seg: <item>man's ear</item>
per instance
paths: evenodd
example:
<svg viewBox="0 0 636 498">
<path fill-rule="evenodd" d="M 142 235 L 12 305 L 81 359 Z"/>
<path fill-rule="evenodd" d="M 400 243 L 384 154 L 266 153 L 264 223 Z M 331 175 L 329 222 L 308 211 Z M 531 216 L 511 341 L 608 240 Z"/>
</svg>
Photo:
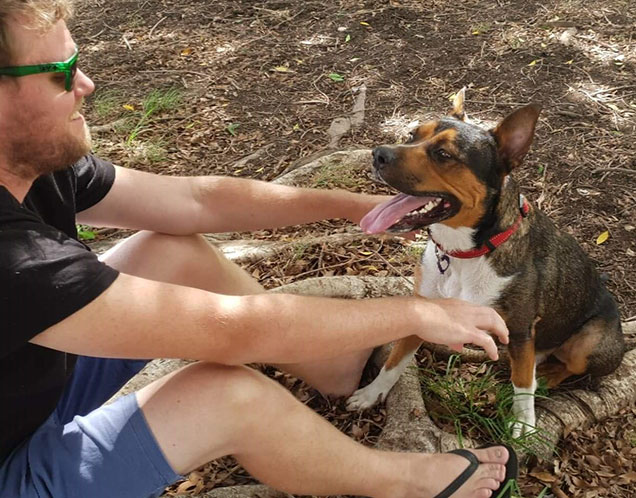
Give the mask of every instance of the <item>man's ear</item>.
<svg viewBox="0 0 636 498">
<path fill-rule="evenodd" d="M 539 104 L 530 104 L 514 112 L 501 121 L 492 132 L 496 140 L 499 154 L 503 161 L 504 169 L 504 174 L 508 174 L 513 169 L 520 165 L 522 161 L 529 149 L 533 139 L 535 127 L 541 108 Z"/>
<path fill-rule="evenodd" d="M 465 86 L 460 91 L 456 93 L 453 99 L 453 110 L 450 115 L 462 121 L 466 121 L 466 115 L 464 110 L 465 90 Z"/>
</svg>

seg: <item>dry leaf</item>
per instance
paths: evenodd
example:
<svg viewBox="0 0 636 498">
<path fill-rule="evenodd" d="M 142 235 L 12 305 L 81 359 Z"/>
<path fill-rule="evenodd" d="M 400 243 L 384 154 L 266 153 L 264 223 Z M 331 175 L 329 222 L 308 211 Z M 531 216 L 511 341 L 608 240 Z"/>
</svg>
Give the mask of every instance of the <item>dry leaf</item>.
<svg viewBox="0 0 636 498">
<path fill-rule="evenodd" d="M 609 231 L 606 230 L 599 235 L 596 240 L 596 244 L 598 245 L 602 244 L 608 240 L 609 236 Z"/>
<path fill-rule="evenodd" d="M 619 481 L 619 482 L 623 483 L 627 483 L 636 482 L 636 471 L 630 471 L 620 476 Z"/>
<path fill-rule="evenodd" d="M 547 472 L 532 472 L 528 474 L 538 479 L 543 482 L 552 483 L 557 481 L 557 478 L 551 474 Z"/>
</svg>

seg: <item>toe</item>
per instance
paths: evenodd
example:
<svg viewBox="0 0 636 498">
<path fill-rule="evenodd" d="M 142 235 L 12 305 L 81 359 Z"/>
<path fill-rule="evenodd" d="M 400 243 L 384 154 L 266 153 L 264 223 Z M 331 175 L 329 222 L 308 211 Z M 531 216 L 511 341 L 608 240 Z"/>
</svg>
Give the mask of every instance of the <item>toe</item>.
<svg viewBox="0 0 636 498">
<path fill-rule="evenodd" d="M 486 448 L 471 450 L 477 457 L 480 462 L 485 463 L 492 463 L 505 464 L 508 460 L 509 455 L 508 451 L 505 447 L 501 446 L 495 446 Z"/>
</svg>

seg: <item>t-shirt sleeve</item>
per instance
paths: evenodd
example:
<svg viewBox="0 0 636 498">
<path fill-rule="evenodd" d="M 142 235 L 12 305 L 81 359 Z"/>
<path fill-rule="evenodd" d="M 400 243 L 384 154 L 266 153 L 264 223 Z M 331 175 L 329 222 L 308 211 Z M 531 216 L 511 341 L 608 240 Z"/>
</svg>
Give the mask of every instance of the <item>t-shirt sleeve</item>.
<svg viewBox="0 0 636 498">
<path fill-rule="evenodd" d="M 77 212 L 85 210 L 93 206 L 103 199 L 113 185 L 115 178 L 115 168 L 112 163 L 99 158 L 91 154 L 85 156 L 72 166 L 76 179 L 76 208 Z"/>
<path fill-rule="evenodd" d="M 111 285 L 118 275 L 117 271 L 101 262 L 79 242 L 68 237 L 54 228 L 45 226 L 36 222 L 23 222 L 19 228 L 0 230 L 0 314 L 0 333 L 3 346 L 0 357 L 7 355 L 41 332 L 89 304 Z"/>
</svg>

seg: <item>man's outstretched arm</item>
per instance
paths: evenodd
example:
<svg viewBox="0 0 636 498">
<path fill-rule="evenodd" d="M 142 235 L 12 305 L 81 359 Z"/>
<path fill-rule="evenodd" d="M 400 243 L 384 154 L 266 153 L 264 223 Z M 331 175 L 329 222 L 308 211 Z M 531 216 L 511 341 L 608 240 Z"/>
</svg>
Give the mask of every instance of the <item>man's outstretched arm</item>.
<svg viewBox="0 0 636 498">
<path fill-rule="evenodd" d="M 497 356 L 496 346 L 490 334 L 497 336 L 503 343 L 507 342 L 507 329 L 502 319 L 491 309 L 453 300 L 432 301 L 416 297 L 401 297 L 360 300 L 349 300 L 277 294 L 263 294 L 248 296 L 226 296 L 196 289 L 152 281 L 120 273 L 112 285 L 91 303 L 35 337 L 32 342 L 44 346 L 83 355 L 128 358 L 149 358 L 166 357 L 203 360 L 224 364 L 265 363 L 292 363 L 329 358 L 387 343 L 411 335 L 417 335 L 430 342 L 445 344 L 475 344 L 484 348 L 493 359 Z"/>
<path fill-rule="evenodd" d="M 384 197 L 336 190 L 301 188 L 279 185 L 261 181 L 220 176 L 190 177 L 161 176 L 120 167 L 116 167 L 116 179 L 109 193 L 96 205 L 78 214 L 78 221 L 89 225 L 146 230 L 177 235 L 234 231 L 245 231 L 286 226 L 336 218 L 346 218 L 356 223 Z"/>
</svg>

